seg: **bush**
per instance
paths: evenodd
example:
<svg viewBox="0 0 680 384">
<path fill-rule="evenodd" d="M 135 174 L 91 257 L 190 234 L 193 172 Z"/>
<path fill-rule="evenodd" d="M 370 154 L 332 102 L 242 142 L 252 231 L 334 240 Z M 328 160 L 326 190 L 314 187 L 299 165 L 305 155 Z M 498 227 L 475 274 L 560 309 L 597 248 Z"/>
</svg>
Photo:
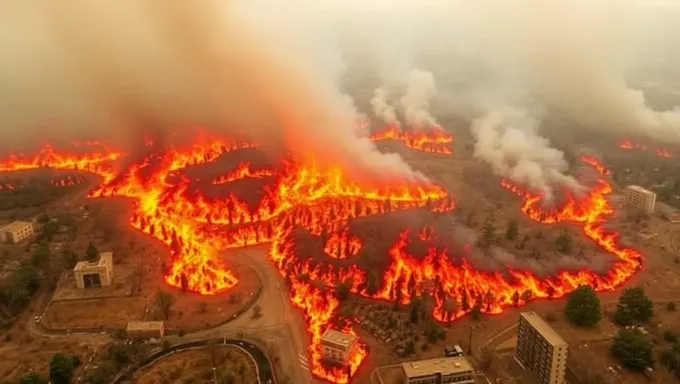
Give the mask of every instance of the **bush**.
<svg viewBox="0 0 680 384">
<path fill-rule="evenodd" d="M 676 310 L 676 306 L 674 302 L 670 302 L 668 303 L 667 303 L 666 307 L 668 311 L 672 311 L 671 312 Z"/>
<path fill-rule="evenodd" d="M 654 364 L 653 351 L 652 353 L 653 343 L 643 334 L 636 328 L 634 329 L 624 329 L 620 330 L 614 340 L 611 350 L 612 355 L 622 363 L 622 365 L 632 370 L 641 372 Z"/>
<path fill-rule="evenodd" d="M 50 384 L 70 384 L 73 376 L 74 364 L 73 358 L 67 356 L 60 353 L 56 353 L 53 357 L 50 363 Z"/>
<path fill-rule="evenodd" d="M 653 302 L 645 295 L 644 290 L 640 287 L 639 287 L 625 289 L 621 296 L 617 305 L 615 316 L 615 322 L 621 326 L 625 326 L 648 321 L 653 315 Z"/>
<path fill-rule="evenodd" d="M 664 340 L 665 340 L 672 343 L 676 343 L 678 340 L 678 334 L 675 332 L 671 330 L 666 330 L 664 333 Z"/>
<path fill-rule="evenodd" d="M 602 316 L 600 305 L 600 301 L 592 287 L 585 285 L 581 285 L 569 295 L 567 304 L 565 308 L 565 315 L 570 322 L 578 326 L 587 327 L 596 325 L 600 320 Z"/>
</svg>

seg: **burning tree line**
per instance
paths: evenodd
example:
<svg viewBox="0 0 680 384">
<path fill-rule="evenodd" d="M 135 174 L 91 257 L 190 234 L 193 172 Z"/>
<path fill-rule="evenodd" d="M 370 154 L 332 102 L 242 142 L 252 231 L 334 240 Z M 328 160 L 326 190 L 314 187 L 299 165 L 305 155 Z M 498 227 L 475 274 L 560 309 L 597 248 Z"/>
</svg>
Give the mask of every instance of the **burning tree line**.
<svg viewBox="0 0 680 384">
<path fill-rule="evenodd" d="M 337 258 L 355 256 L 363 245 L 360 239 L 348 237 L 346 230 L 348 221 L 355 218 L 414 208 L 445 212 L 454 209 L 454 202 L 440 186 L 405 184 L 368 188 L 349 181 L 339 169 L 324 171 L 290 160 L 280 169 L 275 170 L 276 182 L 267 187 L 265 196 L 253 211 L 233 194 L 219 200 L 204 198 L 200 191 L 188 193 L 188 179 L 170 177 L 187 166 L 212 162 L 224 153 L 256 145 L 206 136 L 185 147 L 175 147 L 151 154 L 129 166 L 123 174 L 116 175 L 110 163 L 121 156 L 121 152 L 96 152 L 86 156 L 89 162 L 76 155 L 59 154 L 49 147 L 34 157 L 15 156 L 0 164 L 0 170 L 24 169 L 43 166 L 66 169 L 78 168 L 102 175 L 105 181 L 91 193 L 91 197 L 126 196 L 136 200 L 137 208 L 130 222 L 133 227 L 164 242 L 171 249 L 171 261 L 165 279 L 168 284 L 208 295 L 224 292 L 237 284 L 239 278 L 214 256 L 217 250 L 271 242 L 269 257 L 288 282 L 292 304 L 303 311 L 312 340 L 309 350 L 312 370 L 317 377 L 336 383 L 347 383 L 368 353 L 362 346 L 351 359 L 349 371 L 321 365 L 320 337 L 337 315 L 338 299 L 335 291 L 340 284 L 349 285 L 350 292 L 368 297 L 407 304 L 415 297 L 431 295 L 436 301 L 432 314 L 438 321 L 451 321 L 471 311 L 499 313 L 507 306 L 519 306 L 533 298 L 561 297 L 584 283 L 600 290 L 614 289 L 640 267 L 641 255 L 636 251 L 618 246 L 615 234 L 605 233 L 602 224 L 613 210 L 605 198 L 612 191 L 601 170 L 601 182 L 581 201 L 573 197 L 563 207 L 546 212 L 541 210 L 540 197 L 503 182 L 525 199 L 521 210 L 528 216 L 544 223 L 567 221 L 582 224 L 584 233 L 605 249 L 621 259 L 607 275 L 601 276 L 587 270 L 573 272 L 563 271 L 552 277 L 541 278 L 528 271 L 510 270 L 508 276 L 476 270 L 464 257 L 452 258 L 445 249 L 430 246 L 425 257 L 417 258 L 406 251 L 412 229 L 404 231 L 388 251 L 390 262 L 381 285 L 371 284 L 365 271 L 354 265 L 338 268 L 328 264 L 314 263 L 296 253 L 292 236 L 294 228 L 304 228 L 314 235 L 323 237 L 324 248 Z M 422 239 L 429 241 L 437 236 L 430 228 L 418 231 Z M 410 148 L 419 149 L 417 141 L 402 139 Z M 452 142 L 438 133 L 435 141 Z M 258 177 L 239 171 L 238 177 Z M 352 333 L 349 318 L 344 330 Z M 213 224 L 227 224 L 216 231 Z M 324 290 L 310 281 L 323 283 Z M 421 146 L 425 152 L 432 147 Z M 603 169 L 589 161 L 598 170 Z"/>
</svg>

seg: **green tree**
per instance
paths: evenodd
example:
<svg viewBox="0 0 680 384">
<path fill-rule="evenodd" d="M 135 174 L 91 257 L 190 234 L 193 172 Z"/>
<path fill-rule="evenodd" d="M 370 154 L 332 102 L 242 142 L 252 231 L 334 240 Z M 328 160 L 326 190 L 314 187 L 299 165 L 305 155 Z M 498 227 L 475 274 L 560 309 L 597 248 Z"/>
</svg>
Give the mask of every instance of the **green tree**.
<svg viewBox="0 0 680 384">
<path fill-rule="evenodd" d="M 621 329 L 615 337 L 611 350 L 612 355 L 622 363 L 626 367 L 635 371 L 644 371 L 647 367 L 651 367 L 654 363 L 653 352 L 653 343 L 641 332 L 637 328 L 631 329 Z"/>
<path fill-rule="evenodd" d="M 672 311 L 671 312 L 676 310 L 676 304 L 673 302 L 668 302 L 666 306 L 668 311 Z"/>
<path fill-rule="evenodd" d="M 494 228 L 490 217 L 486 219 L 486 220 L 482 228 L 482 233 L 481 237 L 479 241 L 479 245 L 483 247 L 487 247 L 493 244 L 495 240 L 495 228 Z"/>
<path fill-rule="evenodd" d="M 224 370 L 219 374 L 218 381 L 219 384 L 233 384 L 236 382 L 236 378 L 234 374 L 229 370 Z"/>
<path fill-rule="evenodd" d="M 74 364 L 73 358 L 57 353 L 53 357 L 50 363 L 50 384 L 69 384 L 73 376 Z"/>
<path fill-rule="evenodd" d="M 94 261 L 98 258 L 99 254 L 99 252 L 95 245 L 91 242 L 88 245 L 86 252 L 86 259 L 89 261 Z"/>
<path fill-rule="evenodd" d="M 573 240 L 570 234 L 566 231 L 563 232 L 563 233 L 559 235 L 556 239 L 556 246 L 558 251 L 562 253 L 567 254 L 571 252 L 573 243 Z"/>
<path fill-rule="evenodd" d="M 674 344 L 672 347 L 665 350 L 660 354 L 659 358 L 659 362 L 668 370 L 674 373 L 676 377 L 680 378 L 680 344 Z"/>
<path fill-rule="evenodd" d="M 37 220 L 39 224 L 45 224 L 49 222 L 50 220 L 49 216 L 46 214 L 42 214 L 44 215 L 39 216 Z"/>
<path fill-rule="evenodd" d="M 615 320 L 617 324 L 625 326 L 648 321 L 653 315 L 653 303 L 645 294 L 643 288 L 639 287 L 632 288 L 626 288 L 620 297 L 617 306 L 615 314 Z"/>
<path fill-rule="evenodd" d="M 565 314 L 569 321 L 574 324 L 579 326 L 586 327 L 593 326 L 600 321 L 602 314 L 600 305 L 600 301 L 592 287 L 587 285 L 580 286 L 569 295 L 566 307 L 565 308 Z"/>
<path fill-rule="evenodd" d="M 512 219 L 509 223 L 507 228 L 505 234 L 506 239 L 512 241 L 516 239 L 519 234 L 518 226 L 516 220 Z"/>
<path fill-rule="evenodd" d="M 42 376 L 36 373 L 30 373 L 21 377 L 19 381 L 19 384 L 48 384 L 48 380 L 46 379 Z"/>
<path fill-rule="evenodd" d="M 252 314 L 253 318 L 258 318 L 262 316 L 262 309 L 260 305 L 257 304 L 252 307 L 253 312 Z"/>
</svg>

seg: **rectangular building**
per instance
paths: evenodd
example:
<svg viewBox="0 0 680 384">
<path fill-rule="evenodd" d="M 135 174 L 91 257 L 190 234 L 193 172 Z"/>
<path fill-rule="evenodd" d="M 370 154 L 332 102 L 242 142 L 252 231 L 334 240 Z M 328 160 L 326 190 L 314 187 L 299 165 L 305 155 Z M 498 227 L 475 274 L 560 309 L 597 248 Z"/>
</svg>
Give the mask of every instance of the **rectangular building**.
<svg viewBox="0 0 680 384">
<path fill-rule="evenodd" d="M 357 336 L 351 334 L 329 329 L 322 335 L 321 343 L 322 349 L 322 358 L 327 361 L 343 365 L 347 365 L 353 352 L 357 346 L 358 342 Z"/>
<path fill-rule="evenodd" d="M 105 252 L 100 254 L 99 260 L 95 262 L 79 261 L 74 268 L 74 276 L 77 288 L 87 288 L 107 286 L 111 284 L 113 279 L 113 271 L 112 252 Z"/>
<path fill-rule="evenodd" d="M 648 214 L 652 214 L 654 212 L 656 201 L 656 193 L 636 185 L 632 185 L 625 188 L 625 204 L 633 207 L 639 209 Z"/>
<path fill-rule="evenodd" d="M 520 316 L 518 331 L 518 336 L 516 353 L 516 357 L 520 364 L 526 369 L 533 371 L 541 384 L 564 384 L 568 349 L 568 345 L 539 315 L 534 312 L 523 312 Z"/>
<path fill-rule="evenodd" d="M 464 356 L 441 358 L 402 363 L 405 379 L 403 384 L 447 384 L 451 383 L 462 384 L 475 384 L 473 367 Z"/>
<path fill-rule="evenodd" d="M 0 229 L 0 239 L 4 242 L 16 244 L 31 236 L 34 232 L 32 222 L 16 221 L 1 228 Z"/>
<path fill-rule="evenodd" d="M 132 340 L 151 339 L 151 338 L 160 339 L 164 336 L 164 321 L 134 321 L 127 324 L 126 331 L 128 338 Z"/>
</svg>

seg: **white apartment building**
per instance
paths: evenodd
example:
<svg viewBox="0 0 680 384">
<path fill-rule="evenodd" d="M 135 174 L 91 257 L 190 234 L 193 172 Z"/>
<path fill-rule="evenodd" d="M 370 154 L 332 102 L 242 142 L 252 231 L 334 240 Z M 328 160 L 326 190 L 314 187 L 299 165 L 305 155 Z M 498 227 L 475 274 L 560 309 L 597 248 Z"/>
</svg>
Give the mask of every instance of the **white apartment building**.
<svg viewBox="0 0 680 384">
<path fill-rule="evenodd" d="M 34 234 L 33 226 L 31 222 L 16 221 L 1 228 L 0 229 L 0 240 L 3 242 L 11 243 L 15 244 L 20 242 Z"/>
<path fill-rule="evenodd" d="M 654 212 L 656 201 L 656 193 L 655 193 L 644 188 L 636 185 L 632 185 L 625 188 L 625 204 L 633 207 L 639 209 L 648 214 L 652 214 Z"/>
<path fill-rule="evenodd" d="M 518 329 L 518 337 L 516 353 L 516 359 L 525 369 L 529 369 L 537 376 L 538 380 L 541 384 L 564 384 L 568 350 L 568 344 L 535 312 L 521 312 Z"/>
<path fill-rule="evenodd" d="M 474 374 L 474 370 L 472 366 L 464 356 L 440 358 L 402 363 L 402 368 L 404 372 L 404 384 L 475 384 Z"/>
<path fill-rule="evenodd" d="M 350 358 L 358 343 L 358 336 L 330 329 L 328 329 L 322 336 L 321 342 L 322 350 L 322 358 L 328 361 L 345 365 L 349 363 Z"/>
</svg>

